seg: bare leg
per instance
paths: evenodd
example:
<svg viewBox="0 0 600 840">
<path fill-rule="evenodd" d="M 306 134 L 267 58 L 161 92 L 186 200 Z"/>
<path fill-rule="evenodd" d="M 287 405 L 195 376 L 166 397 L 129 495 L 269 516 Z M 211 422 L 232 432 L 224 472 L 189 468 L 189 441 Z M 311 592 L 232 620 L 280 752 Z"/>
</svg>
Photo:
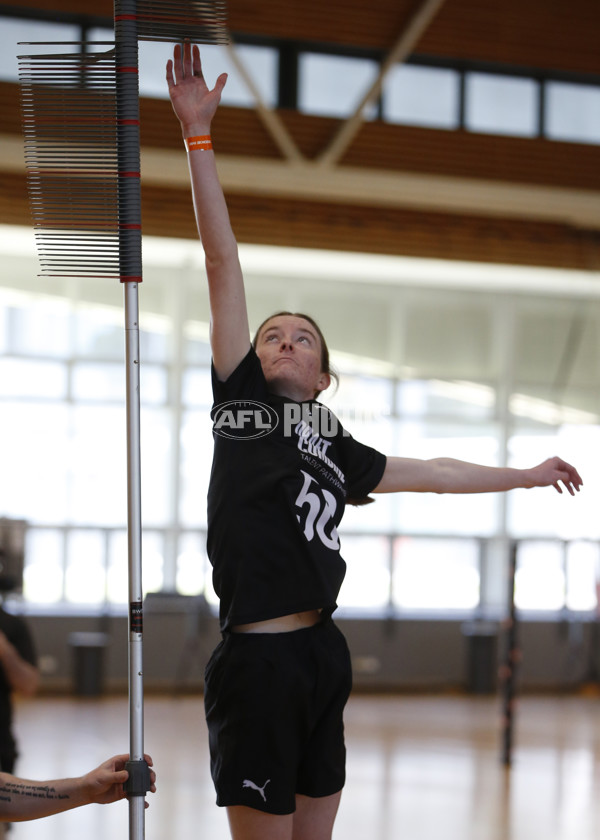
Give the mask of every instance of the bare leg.
<svg viewBox="0 0 600 840">
<path fill-rule="evenodd" d="M 293 817 L 293 827 L 292 840 L 331 840 L 333 828 L 341 797 L 341 792 L 325 797 L 313 798 L 301 795 L 296 795 L 296 803 L 297 809 Z"/>
<path fill-rule="evenodd" d="M 268 814 L 246 806 L 229 806 L 227 812 L 232 840 L 292 840 L 293 814 L 283 816 Z"/>
<path fill-rule="evenodd" d="M 301 795 L 296 796 L 296 813 L 281 816 L 268 814 L 246 806 L 229 806 L 227 810 L 232 840 L 331 840 L 334 823 L 341 797 L 341 791 L 328 797 L 313 798 Z"/>
</svg>

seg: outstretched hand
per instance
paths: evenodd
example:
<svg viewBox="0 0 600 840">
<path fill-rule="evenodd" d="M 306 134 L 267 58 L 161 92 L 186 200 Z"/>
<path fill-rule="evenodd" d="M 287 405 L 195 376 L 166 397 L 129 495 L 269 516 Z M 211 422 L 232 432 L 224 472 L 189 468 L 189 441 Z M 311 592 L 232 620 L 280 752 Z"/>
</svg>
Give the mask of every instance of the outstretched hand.
<svg viewBox="0 0 600 840">
<path fill-rule="evenodd" d="M 129 774 L 125 768 L 125 764 L 129 759 L 128 753 L 112 757 L 82 777 L 82 784 L 86 793 L 86 797 L 90 803 L 107 804 L 115 802 L 126 797 L 126 793 L 123 788 L 123 784 L 127 779 Z M 151 785 L 150 792 L 155 793 L 156 774 L 151 770 Z M 151 768 L 153 759 L 148 755 L 144 755 L 145 760 Z"/>
<path fill-rule="evenodd" d="M 531 487 L 553 486 L 560 493 L 562 493 L 561 483 L 568 491 L 572 496 L 582 487 L 583 482 L 577 470 L 571 465 L 558 457 L 554 457 L 548 459 L 530 470 L 532 481 Z"/>
<path fill-rule="evenodd" d="M 166 75 L 170 98 L 176 115 L 181 123 L 185 133 L 189 131 L 196 131 L 200 133 L 208 133 L 212 119 L 218 107 L 227 77 L 226 73 L 221 74 L 216 81 L 214 88 L 210 90 L 203 76 L 199 48 L 185 41 L 183 50 L 179 44 L 174 47 L 173 59 L 167 62 Z"/>
</svg>

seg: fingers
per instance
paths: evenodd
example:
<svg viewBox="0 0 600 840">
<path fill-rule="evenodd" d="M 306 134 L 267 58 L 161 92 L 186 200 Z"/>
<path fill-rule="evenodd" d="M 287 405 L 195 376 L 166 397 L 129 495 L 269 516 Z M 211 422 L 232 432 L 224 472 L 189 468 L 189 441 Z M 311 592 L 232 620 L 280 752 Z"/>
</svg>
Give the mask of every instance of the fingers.
<svg viewBox="0 0 600 840">
<path fill-rule="evenodd" d="M 228 78 L 228 73 L 222 73 L 217 79 L 214 87 L 214 91 L 218 92 L 219 96 L 220 96 Z"/>
<path fill-rule="evenodd" d="M 557 459 L 559 468 L 568 473 L 569 479 L 572 481 L 574 485 L 579 486 L 583 484 L 581 477 L 575 467 L 567 462 L 561 459 Z"/>
<path fill-rule="evenodd" d="M 166 70 L 166 77 L 169 89 L 182 81 L 187 76 L 193 76 L 193 64 L 191 54 L 191 46 L 189 42 L 184 42 L 183 50 L 180 44 L 175 45 L 173 51 L 173 58 L 167 61 Z M 198 62 L 199 60 L 199 49 L 198 51 Z"/>
<path fill-rule="evenodd" d="M 202 77 L 202 69 L 199 46 L 193 44 L 192 51 L 192 74 L 198 77 Z"/>
<path fill-rule="evenodd" d="M 152 793 L 156 792 L 156 774 L 154 770 L 150 770 L 150 780 L 151 784 L 150 791 Z M 153 761 L 150 755 L 144 753 L 144 758 L 150 769 L 153 765 Z"/>
<path fill-rule="evenodd" d="M 569 464 L 562 462 L 567 476 L 562 478 L 564 484 L 572 495 L 579 491 L 583 483 L 583 482 L 577 470 Z"/>
<path fill-rule="evenodd" d="M 566 489 L 572 497 L 578 492 L 583 484 L 581 477 L 578 472 L 572 465 L 557 457 L 554 457 L 543 463 L 548 466 L 554 471 L 552 483 L 557 492 L 562 494 L 561 484 Z"/>
<path fill-rule="evenodd" d="M 129 753 L 115 755 L 105 763 L 107 766 L 112 764 L 113 767 L 116 771 L 124 769 L 126 763 L 129 759 Z"/>
<path fill-rule="evenodd" d="M 572 475 L 572 479 L 573 483 L 578 491 L 583 484 L 583 481 L 577 470 L 571 466 Z"/>
<path fill-rule="evenodd" d="M 180 44 L 175 44 L 173 52 L 173 59 L 168 59 L 166 70 L 166 76 L 169 89 L 182 79 L 182 52 Z"/>
<path fill-rule="evenodd" d="M 189 41 L 185 41 L 183 47 L 183 58 L 181 63 L 184 77 L 194 76 L 193 69 L 192 46 Z M 198 49 L 196 46 L 196 50 Z"/>
<path fill-rule="evenodd" d="M 561 473 L 557 480 L 553 485 L 557 491 L 562 494 L 562 490 L 559 483 L 560 481 L 567 490 L 571 496 L 574 496 L 576 491 L 578 492 L 580 488 L 581 482 L 576 481 L 569 473 Z"/>
</svg>

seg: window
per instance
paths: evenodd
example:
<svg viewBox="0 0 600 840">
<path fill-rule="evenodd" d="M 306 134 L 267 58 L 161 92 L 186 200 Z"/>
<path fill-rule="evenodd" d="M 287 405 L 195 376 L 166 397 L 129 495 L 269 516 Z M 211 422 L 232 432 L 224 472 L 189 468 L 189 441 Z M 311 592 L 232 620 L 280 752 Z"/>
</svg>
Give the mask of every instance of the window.
<svg viewBox="0 0 600 840">
<path fill-rule="evenodd" d="M 76 26 L 18 18 L 2 17 L 2 22 L 0 28 L 0 80 L 16 82 L 18 78 L 18 56 L 40 51 L 39 47 L 31 48 L 22 42 L 55 41 L 78 41 L 80 37 L 80 29 Z M 58 51 L 67 52 L 74 48 L 62 45 Z"/>
<path fill-rule="evenodd" d="M 389 540 L 380 536 L 344 536 L 342 540 L 341 551 L 347 565 L 347 571 L 338 602 L 340 607 L 346 607 L 353 612 L 372 612 L 379 613 L 386 611 L 390 600 L 390 579 Z"/>
<path fill-rule="evenodd" d="M 121 312 L 117 313 L 115 308 L 82 306 L 77 309 L 77 316 L 75 320 L 75 352 L 78 356 L 89 357 L 99 357 L 105 359 L 115 359 L 121 362 L 124 356 L 123 327 L 123 317 Z"/>
<path fill-rule="evenodd" d="M 25 398 L 29 397 L 46 398 L 60 398 L 66 395 L 67 376 L 64 366 L 54 362 L 47 362 L 6 356 L 0 359 L 0 395 L 6 397 Z"/>
<path fill-rule="evenodd" d="M 193 596 L 203 594 L 210 604 L 217 605 L 218 601 L 212 585 L 212 570 L 206 552 L 206 535 L 204 531 L 197 533 L 183 533 L 180 538 L 177 561 L 176 582 L 177 591 L 184 595 Z"/>
<path fill-rule="evenodd" d="M 565 603 L 566 588 L 563 545 L 558 542 L 525 540 L 519 544 L 515 577 L 515 605 L 518 609 L 529 610 L 561 610 Z"/>
<path fill-rule="evenodd" d="M 265 276 L 254 262 L 248 292 L 254 323 L 277 306 L 316 313 L 341 374 L 340 388 L 327 400 L 355 438 L 388 454 L 427 459 L 443 456 L 493 465 L 530 466 L 557 452 L 582 468 L 586 488 L 575 500 L 550 488 L 500 494 L 377 494 L 373 505 L 348 508 L 339 531 L 348 573 L 339 600 L 347 614 L 386 615 L 390 612 L 501 609 L 506 597 L 504 533 L 523 541 L 519 572 L 519 601 L 523 609 L 593 611 L 596 604 L 599 527 L 596 508 L 600 481 L 600 422 L 598 344 L 600 308 L 594 298 L 569 303 L 554 294 L 452 290 L 442 283 L 433 286 L 369 281 L 369 295 L 353 280 L 333 279 L 309 272 L 300 284 L 297 251 L 274 250 L 266 255 Z M 33 605 L 100 610 L 105 601 L 119 610 L 127 604 L 127 504 L 122 301 L 119 286 L 100 281 L 52 280 L 40 296 L 41 282 L 9 250 L 0 291 L 0 323 L 7 325 L 0 358 L 0 408 L 2 412 L 0 514 L 29 522 L 24 596 Z M 212 459 L 210 364 L 206 291 L 199 287 L 202 267 L 192 273 L 171 242 L 169 275 L 150 263 L 140 297 L 142 333 L 141 408 L 144 589 L 175 588 L 184 595 L 204 594 L 216 604 L 206 552 L 206 496 Z M 359 334 L 361 343 L 349 354 L 347 343 Z M 277 281 L 272 283 L 267 268 L 277 263 Z M 49 354 L 42 353 L 47 316 Z M 568 369 L 562 361 L 567 347 L 571 349 Z M 485 591 L 480 599 L 480 573 Z"/>
<path fill-rule="evenodd" d="M 560 82 L 548 82 L 545 87 L 546 95 L 546 132 L 549 139 L 574 142 L 600 143 L 600 86 L 584 85 Z"/>
<path fill-rule="evenodd" d="M 539 92 L 537 83 L 531 79 L 504 76 L 480 73 L 467 73 L 466 80 L 465 125 L 469 130 L 488 133 L 524 136 L 535 136 L 538 132 L 538 100 Z"/>
<path fill-rule="evenodd" d="M 473 420 L 492 419 L 496 401 L 495 389 L 490 385 L 476 382 L 453 380 L 409 380 L 398 383 L 397 394 L 399 412 L 408 417 L 442 416 Z"/>
<path fill-rule="evenodd" d="M 69 307 L 66 302 L 44 296 L 28 301 L 26 306 L 14 306 L 7 310 L 8 327 L 10 331 L 11 343 L 15 353 L 27 355 L 57 358 L 65 358 L 70 352 L 70 329 L 71 321 Z"/>
<path fill-rule="evenodd" d="M 498 527 L 500 511 L 497 494 L 477 494 L 466 496 L 459 494 L 435 494 L 403 493 L 396 496 L 397 518 L 404 531 L 420 533 L 494 535 Z M 498 461 L 498 445 L 497 432 L 493 426 L 486 426 L 466 428 L 457 423 L 446 421 L 437 422 L 424 420 L 414 421 L 397 420 L 397 445 L 396 454 L 427 460 L 438 457 L 447 457 L 495 466 Z"/>
<path fill-rule="evenodd" d="M 453 539 L 436 539 L 401 537 L 394 541 L 393 603 L 401 610 L 472 610 L 479 604 L 479 553 L 478 544 L 475 540 Z"/>
<path fill-rule="evenodd" d="M 68 444 L 64 462 L 66 466 L 61 472 L 66 473 L 68 498 L 67 506 L 61 517 L 76 524 L 117 525 L 125 525 L 127 514 L 126 487 L 126 471 L 127 465 L 125 429 L 125 413 L 122 405 L 92 405 L 75 405 L 69 412 Z"/>
<path fill-rule="evenodd" d="M 52 604 L 62 600 L 64 593 L 64 537 L 62 533 L 56 530 L 35 529 L 28 531 L 26 541 L 26 563 L 24 571 L 24 584 L 23 589 L 24 597 L 32 603 L 43 604 Z"/>
<path fill-rule="evenodd" d="M 258 91 L 262 100 L 267 107 L 275 107 L 277 101 L 278 53 L 274 48 L 259 46 L 237 44 L 234 49 Z M 202 55 L 207 57 L 203 61 L 211 75 L 215 80 L 220 73 L 228 72 L 228 79 L 223 94 L 222 102 L 227 105 L 250 108 L 255 106 L 254 96 L 225 49 L 217 47 L 203 48 Z M 217 50 L 222 51 L 217 56 Z"/>
<path fill-rule="evenodd" d="M 184 371 L 182 387 L 182 397 L 184 405 L 192 407 L 204 406 L 209 407 L 212 403 L 212 398 L 211 377 L 209 367 L 203 368 L 189 368 Z"/>
<path fill-rule="evenodd" d="M 208 84 L 212 89 L 220 73 L 228 73 L 228 78 L 221 100 L 224 105 L 249 108 L 254 106 L 256 100 L 225 46 L 201 45 L 201 55 L 203 74 Z M 238 44 L 234 48 L 242 64 L 258 91 L 263 102 L 269 107 L 274 107 L 277 100 L 278 51 L 272 47 Z M 168 90 L 165 75 L 167 61 L 173 57 L 173 44 L 151 41 L 139 41 L 139 88 L 141 96 L 152 98 L 168 99 Z M 100 29 L 91 29 L 88 34 L 88 41 L 114 40 L 114 30 Z"/>
<path fill-rule="evenodd" d="M 1 405 L 2 415 L 2 434 L 0 438 L 0 462 L 2 466 L 2 480 L 0 484 L 0 510 L 3 516 L 41 523 L 62 523 L 66 516 L 68 501 L 68 479 L 65 465 L 69 465 L 69 414 L 65 404 L 28 399 L 21 401 L 3 401 Z"/>
<path fill-rule="evenodd" d="M 597 472 L 600 459 L 599 427 L 580 425 L 553 427 L 546 424 L 534 428 L 529 424 L 522 424 L 509 441 L 509 466 L 522 467 L 540 463 L 552 454 L 561 453 L 572 463 L 578 464 L 585 482 L 582 492 L 573 500 L 565 490 L 560 496 L 552 487 L 538 489 L 535 493 L 522 489 L 512 491 L 507 498 L 509 532 L 518 539 L 537 535 L 562 539 L 600 539 L 600 528 L 596 511 L 598 488 Z"/>
<path fill-rule="evenodd" d="M 567 582 L 565 603 L 568 609 L 572 610 L 589 611 L 598 609 L 598 596 L 600 592 L 600 544 L 589 541 L 576 540 L 567 546 L 566 561 L 566 578 Z"/>
<path fill-rule="evenodd" d="M 526 137 L 544 136 L 552 140 L 600 144 L 600 86 L 595 76 L 584 82 L 552 77 L 552 71 L 513 70 L 472 62 L 466 70 L 460 61 L 454 66 L 439 66 L 422 56 L 410 61 L 391 69 L 383 83 L 381 98 L 381 117 L 391 123 L 450 130 L 467 127 L 471 131 Z M 298 60 L 298 89 L 288 95 L 304 113 L 343 119 L 354 113 L 356 107 L 377 76 L 384 54 L 365 57 L 341 55 L 334 44 L 329 47 L 304 45 Z M 26 54 L 27 47 L 18 47 L 18 42 L 80 42 L 83 37 L 82 26 L 64 23 L 3 16 L 0 35 L 0 80 L 18 81 L 17 54 Z M 235 49 L 266 107 L 277 107 L 280 54 L 288 46 L 237 42 Z M 228 80 L 222 96 L 222 104 L 245 108 L 254 107 L 254 97 L 227 49 L 223 46 L 203 45 L 202 50 L 203 69 L 211 87 L 221 72 L 228 72 Z M 142 40 L 139 45 L 140 91 L 142 96 L 167 99 L 168 94 L 164 71 L 167 60 L 172 56 L 173 44 Z M 114 41 L 113 29 L 92 27 L 86 31 L 87 41 Z M 365 119 L 377 119 L 379 104 L 372 104 L 365 112 Z M 78 50 L 77 46 L 60 45 L 59 51 Z M 542 110 L 545 114 L 545 126 L 539 124 Z M 544 108 L 539 104 L 543 84 Z"/>
<path fill-rule="evenodd" d="M 377 77 L 378 65 L 375 61 L 365 59 L 308 53 L 304 53 L 300 55 L 299 68 L 299 86 L 298 107 L 303 113 L 336 117 L 346 117 L 353 114 L 364 95 Z M 375 111 L 372 105 L 366 112 L 367 118 L 373 118 Z"/>
<path fill-rule="evenodd" d="M 122 401 L 125 397 L 125 377 L 123 364 L 112 364 L 87 362 L 74 364 L 72 377 L 72 387 L 73 397 L 77 400 L 107 402 Z"/>
<path fill-rule="evenodd" d="M 383 89 L 383 117 L 388 122 L 447 129 L 456 129 L 459 124 L 460 90 L 460 78 L 458 72 L 446 69 L 411 65 L 407 64 L 393 68 L 385 81 Z"/>
<path fill-rule="evenodd" d="M 181 435 L 181 492 L 179 516 L 182 523 L 188 527 L 206 524 L 206 501 L 212 457 L 212 425 L 208 409 L 186 411 L 183 416 Z"/>
<path fill-rule="evenodd" d="M 102 532 L 93 530 L 82 531 L 74 530 L 67 535 L 67 554 L 65 572 L 65 594 L 66 600 L 72 603 L 89 604 L 102 604 L 106 598 L 105 545 Z"/>
</svg>

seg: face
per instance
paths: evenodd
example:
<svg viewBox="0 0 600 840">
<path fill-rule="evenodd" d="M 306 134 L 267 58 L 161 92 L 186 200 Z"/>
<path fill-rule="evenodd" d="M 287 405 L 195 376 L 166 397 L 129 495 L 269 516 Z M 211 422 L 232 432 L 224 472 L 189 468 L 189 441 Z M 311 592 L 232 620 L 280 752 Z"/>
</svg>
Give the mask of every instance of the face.
<svg viewBox="0 0 600 840">
<path fill-rule="evenodd" d="M 326 389 L 330 383 L 330 375 L 321 371 L 321 342 L 313 326 L 302 318 L 287 315 L 274 317 L 266 322 L 260 332 L 256 345 L 256 349 L 266 380 L 274 393 L 299 401 L 313 399 L 316 393 Z"/>
</svg>

